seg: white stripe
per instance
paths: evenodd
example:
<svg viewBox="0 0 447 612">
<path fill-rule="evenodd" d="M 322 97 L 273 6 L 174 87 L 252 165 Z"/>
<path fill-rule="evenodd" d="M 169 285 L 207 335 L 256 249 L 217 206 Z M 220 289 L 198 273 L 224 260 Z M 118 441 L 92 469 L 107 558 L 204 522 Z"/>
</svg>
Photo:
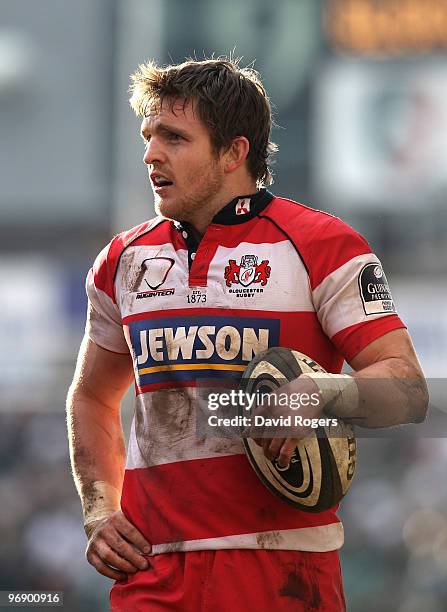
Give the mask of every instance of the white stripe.
<svg viewBox="0 0 447 612">
<path fill-rule="evenodd" d="M 173 552 L 185 552 L 202 550 L 245 549 L 294 550 L 316 552 L 326 552 L 339 549 L 343 545 L 344 539 L 344 532 L 341 522 L 329 524 L 330 525 L 254 533 L 185 541 L 160 544 L 152 546 L 152 555 Z"/>
<path fill-rule="evenodd" d="M 292 243 L 286 240 L 276 243 L 267 243 L 255 244 L 247 242 L 243 242 L 234 247 L 227 247 L 219 246 L 209 268 L 208 279 L 223 286 L 228 306 L 235 303 L 240 307 L 245 308 L 283 312 L 315 312 L 310 289 L 307 271 Z M 243 255 L 256 255 L 258 266 L 265 259 L 272 270 L 265 286 L 260 283 L 251 283 L 247 289 L 255 292 L 251 298 L 242 298 L 236 299 L 236 294 L 229 291 L 244 290 L 243 285 L 236 283 L 227 288 L 224 279 L 224 270 L 229 264 L 230 259 L 235 261 L 239 266 Z"/>
<path fill-rule="evenodd" d="M 125 250 L 121 258 L 115 282 L 116 294 L 123 317 L 152 310 L 165 310 L 189 307 L 194 304 L 193 308 L 232 307 L 283 312 L 315 312 L 306 269 L 292 244 L 286 240 L 281 242 L 256 244 L 243 242 L 234 248 L 219 246 L 210 264 L 207 279 L 207 287 L 200 287 L 201 294 L 206 295 L 206 301 L 187 302 L 192 290 L 188 285 L 188 258 L 186 249 L 176 250 L 172 244 L 130 246 Z M 136 286 L 145 288 L 141 267 L 143 260 L 155 257 L 169 257 L 175 261 L 160 289 L 175 289 L 173 294 L 136 299 Z M 272 271 L 264 286 L 259 282 L 252 282 L 246 287 L 237 282 L 227 286 L 224 274 L 230 260 L 235 260 L 239 266 L 243 256 L 249 254 L 256 255 L 258 266 L 266 259 Z M 244 292 L 250 296 L 244 296 Z"/>
<path fill-rule="evenodd" d="M 318 318 L 326 335 L 331 338 L 340 331 L 353 325 L 383 317 L 394 313 L 383 313 L 366 316 L 362 303 L 358 281 L 360 272 L 366 263 L 381 263 L 373 253 L 358 256 L 353 258 L 328 275 L 313 291 L 313 299 L 317 312 Z"/>
<path fill-rule="evenodd" d="M 122 318 L 132 315 L 145 312 L 149 310 L 170 309 L 187 306 L 186 297 L 187 290 L 188 253 L 186 249 L 175 250 L 174 245 L 170 243 L 155 245 L 139 245 L 126 248 L 121 257 L 116 275 L 115 286 L 115 291 L 121 312 Z M 174 295 L 163 295 L 142 299 L 136 299 L 138 292 L 146 291 L 150 293 L 151 289 L 144 280 L 147 275 L 142 268 L 143 260 L 157 258 L 165 257 L 174 260 L 174 265 L 169 269 L 165 280 L 159 288 L 160 290 L 167 289 L 175 289 Z"/>
</svg>

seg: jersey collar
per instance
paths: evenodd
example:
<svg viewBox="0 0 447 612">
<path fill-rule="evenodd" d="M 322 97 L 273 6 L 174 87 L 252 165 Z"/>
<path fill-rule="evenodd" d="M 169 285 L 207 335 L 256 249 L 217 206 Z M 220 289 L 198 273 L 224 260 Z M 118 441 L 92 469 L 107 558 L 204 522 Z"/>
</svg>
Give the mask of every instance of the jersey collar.
<svg viewBox="0 0 447 612">
<path fill-rule="evenodd" d="M 213 224 L 231 225 L 242 224 L 252 219 L 266 207 L 275 196 L 263 188 L 253 194 L 239 196 L 233 199 L 216 214 L 212 221 Z"/>
<path fill-rule="evenodd" d="M 264 188 L 255 193 L 247 195 L 241 195 L 233 199 L 216 214 L 211 223 L 213 224 L 232 225 L 238 225 L 247 222 L 253 218 L 263 210 L 264 210 L 275 196 Z M 187 230 L 190 228 L 190 224 L 184 221 L 173 221 L 174 225 L 178 231 Z"/>
</svg>

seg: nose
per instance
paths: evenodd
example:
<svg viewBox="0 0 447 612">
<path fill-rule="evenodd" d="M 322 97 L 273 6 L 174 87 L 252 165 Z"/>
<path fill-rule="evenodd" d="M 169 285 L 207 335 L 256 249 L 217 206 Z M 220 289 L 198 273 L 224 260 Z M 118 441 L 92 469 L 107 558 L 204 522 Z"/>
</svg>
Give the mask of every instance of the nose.
<svg viewBox="0 0 447 612">
<path fill-rule="evenodd" d="M 163 162 L 164 155 L 161 144 L 159 140 L 156 136 L 152 136 L 146 144 L 145 153 L 144 151 L 143 161 L 146 165 L 150 165 L 159 162 Z"/>
</svg>

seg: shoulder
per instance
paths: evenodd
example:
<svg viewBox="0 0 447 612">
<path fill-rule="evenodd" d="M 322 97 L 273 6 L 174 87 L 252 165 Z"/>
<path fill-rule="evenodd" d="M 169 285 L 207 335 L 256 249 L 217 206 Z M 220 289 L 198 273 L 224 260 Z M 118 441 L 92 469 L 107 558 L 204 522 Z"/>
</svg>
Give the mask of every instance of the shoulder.
<svg viewBox="0 0 447 612">
<path fill-rule="evenodd" d="M 95 261 L 95 265 L 105 265 L 112 266 L 117 264 L 124 250 L 140 239 L 140 238 L 154 232 L 154 239 L 157 240 L 161 231 L 162 233 L 169 232 L 170 222 L 162 217 L 156 217 L 139 225 L 115 235 L 112 239 L 102 250 Z"/>
<path fill-rule="evenodd" d="M 294 201 L 290 199 L 275 196 L 270 205 L 259 215 L 270 220 L 294 245 L 307 267 L 313 285 L 317 284 L 329 273 L 356 257 L 372 252 L 369 244 L 355 229 L 339 218 L 331 214 Z"/>
<path fill-rule="evenodd" d="M 320 237 L 325 237 L 329 234 L 335 233 L 340 234 L 359 235 L 352 227 L 338 217 L 325 211 L 319 210 L 287 198 L 278 197 L 274 197 L 269 206 L 262 212 L 260 216 L 268 218 L 275 222 L 278 226 L 285 229 L 288 228 L 300 242 L 307 242 Z M 321 231 L 324 231 L 323 236 L 321 236 Z"/>
<path fill-rule="evenodd" d="M 108 247 L 108 254 L 110 258 L 114 259 L 121 256 L 122 252 L 128 247 L 137 241 L 142 237 L 152 233 L 154 234 L 154 239 L 159 239 L 160 230 L 163 234 L 165 231 L 169 232 L 170 222 L 164 218 L 158 216 L 130 229 L 122 232 L 116 235 L 107 246 Z"/>
<path fill-rule="evenodd" d="M 167 235 L 170 230 L 170 222 L 162 217 L 156 217 L 139 225 L 115 235 L 109 243 L 103 248 L 94 261 L 91 272 L 95 286 L 102 289 L 112 297 L 114 294 L 113 285 L 117 269 L 122 255 L 127 248 L 144 236 L 153 233 L 155 241 L 160 239 L 160 233 Z"/>
</svg>

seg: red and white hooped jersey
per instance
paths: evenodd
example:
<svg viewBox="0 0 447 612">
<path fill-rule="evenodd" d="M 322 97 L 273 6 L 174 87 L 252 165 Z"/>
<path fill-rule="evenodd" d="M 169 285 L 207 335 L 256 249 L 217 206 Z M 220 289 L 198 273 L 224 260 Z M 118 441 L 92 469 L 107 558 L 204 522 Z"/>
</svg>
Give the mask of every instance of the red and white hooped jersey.
<svg viewBox="0 0 447 612">
<path fill-rule="evenodd" d="M 89 302 L 87 333 L 96 344 L 111 351 L 132 354 L 135 372 L 136 404 L 130 437 L 122 497 L 122 510 L 152 544 L 154 554 L 171 551 L 234 548 L 267 548 L 324 551 L 337 549 L 343 544 L 343 529 L 334 509 L 314 514 L 299 511 L 276 497 L 263 485 L 249 465 L 239 439 L 199 438 L 196 434 L 196 409 L 197 387 L 201 380 L 238 377 L 255 354 L 271 346 L 284 346 L 306 353 L 330 372 L 340 372 L 344 359 L 350 360 L 373 340 L 392 330 L 405 326 L 395 312 L 385 274 L 366 241 L 338 218 L 261 190 L 255 195 L 236 198 L 217 214 L 198 245 L 188 224 L 156 218 L 118 236 L 101 252 L 87 278 Z"/>
</svg>

